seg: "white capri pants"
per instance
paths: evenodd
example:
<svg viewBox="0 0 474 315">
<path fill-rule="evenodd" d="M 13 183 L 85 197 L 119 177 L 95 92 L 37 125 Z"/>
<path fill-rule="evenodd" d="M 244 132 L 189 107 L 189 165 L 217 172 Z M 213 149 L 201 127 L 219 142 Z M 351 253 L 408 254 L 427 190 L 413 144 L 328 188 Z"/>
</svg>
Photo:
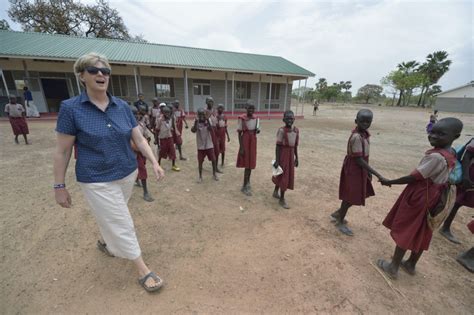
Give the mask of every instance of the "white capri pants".
<svg viewBox="0 0 474 315">
<path fill-rule="evenodd" d="M 121 179 L 112 182 L 90 183 L 79 183 L 90 206 L 104 240 L 110 253 L 117 257 L 133 260 L 139 257 L 141 253 L 132 219 L 127 204 L 131 196 L 134 183 L 137 177 L 137 169 L 129 175 Z"/>
</svg>

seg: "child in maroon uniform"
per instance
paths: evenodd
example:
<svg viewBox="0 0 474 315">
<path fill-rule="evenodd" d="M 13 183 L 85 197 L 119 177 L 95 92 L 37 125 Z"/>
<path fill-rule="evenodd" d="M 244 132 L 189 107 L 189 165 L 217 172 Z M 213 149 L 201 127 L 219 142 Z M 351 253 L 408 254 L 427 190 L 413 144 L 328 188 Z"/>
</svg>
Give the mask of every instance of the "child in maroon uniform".
<svg viewBox="0 0 474 315">
<path fill-rule="evenodd" d="M 8 117 L 15 137 L 15 143 L 19 145 L 18 137 L 20 134 L 24 136 L 25 144 L 30 144 L 27 139 L 27 135 L 29 134 L 29 129 L 25 117 L 26 114 L 23 105 L 17 103 L 17 99 L 15 95 L 10 95 L 9 100 L 10 98 L 10 103 L 6 104 L 4 110 Z"/>
<path fill-rule="evenodd" d="M 161 158 L 167 158 L 171 159 L 172 163 L 172 171 L 180 171 L 180 168 L 176 166 L 175 162 L 176 158 L 176 153 L 174 145 L 173 136 L 173 123 L 171 117 L 172 113 L 169 107 L 165 106 L 162 110 L 163 114 L 158 120 L 155 127 L 155 131 L 159 140 L 158 148 L 159 152 L 159 158 L 158 163 L 161 164 Z"/>
<path fill-rule="evenodd" d="M 176 100 L 172 102 L 173 108 L 173 114 L 176 132 L 174 134 L 175 139 L 175 143 L 179 153 L 180 159 L 181 160 L 187 160 L 187 158 L 183 157 L 182 152 L 182 140 L 183 124 L 184 124 L 186 129 L 188 129 L 188 125 L 186 121 L 186 117 L 185 113 L 180 107 L 180 105 L 179 100 Z"/>
<path fill-rule="evenodd" d="M 214 152 L 213 144 L 211 135 L 212 127 L 207 118 L 206 120 L 206 115 L 204 109 L 199 109 L 197 113 L 198 118 L 195 120 L 194 125 L 191 129 L 191 132 L 196 133 L 196 138 L 198 154 L 198 163 L 199 177 L 198 182 L 202 182 L 202 170 L 203 162 L 206 156 L 212 162 L 213 176 L 214 180 L 218 181 L 219 180 L 216 174 L 217 168 L 217 161 Z"/>
<path fill-rule="evenodd" d="M 382 185 L 408 184 L 384 220 L 382 224 L 391 230 L 391 235 L 396 244 L 391 263 L 379 258 L 376 265 L 394 280 L 398 277 L 398 270 L 401 266 L 407 273 L 414 275 L 416 265 L 424 250 L 428 250 L 432 235 L 432 231 L 428 225 L 427 214 L 437 207 L 443 193 L 447 186 L 449 173 L 454 166 L 456 157 L 451 148 L 452 142 L 459 137 L 463 126 L 461 121 L 455 118 L 445 118 L 437 122 L 433 127 L 428 137 L 429 142 L 434 148 L 427 151 L 417 168 L 408 175 L 394 180 L 381 179 Z M 411 254 L 408 260 L 402 261 L 403 257 L 407 250 L 411 250 Z"/>
<path fill-rule="evenodd" d="M 384 178 L 378 172 L 369 165 L 369 150 L 370 144 L 369 139 L 370 135 L 368 131 L 373 119 L 373 112 L 367 109 L 361 109 L 357 114 L 355 121 L 357 126 L 352 132 L 349 138 L 347 148 L 347 154 L 345 158 L 341 172 L 339 188 L 339 198 L 341 202 L 340 208 L 331 214 L 331 220 L 335 221 L 336 226 L 344 235 L 352 236 L 353 233 L 346 224 L 345 217 L 349 208 L 354 205 L 360 205 L 365 206 L 365 199 L 375 195 L 371 182 L 372 174 L 380 179 Z"/>
<path fill-rule="evenodd" d="M 259 119 L 254 115 L 255 107 L 251 101 L 248 101 L 246 105 L 246 113 L 238 117 L 238 128 L 237 128 L 239 143 L 239 150 L 237 158 L 237 168 L 244 168 L 244 181 L 241 190 L 246 196 L 252 196 L 250 182 L 251 170 L 256 168 L 257 150 L 257 134 L 260 132 L 259 127 Z"/>
<path fill-rule="evenodd" d="M 225 152 L 226 144 L 225 146 L 226 139 L 227 137 L 227 141 L 230 142 L 230 138 L 228 133 L 227 124 L 227 119 L 223 112 L 225 107 L 221 104 L 219 104 L 217 108 L 217 116 L 216 114 L 217 122 L 217 130 L 216 128 L 218 142 L 219 146 L 219 150 L 218 150 L 222 157 L 221 158 L 221 164 L 222 168 L 224 166 Z M 218 156 L 216 156 L 216 159 L 218 163 Z"/>
<path fill-rule="evenodd" d="M 461 183 L 457 187 L 457 196 L 455 204 L 442 226 L 440 233 L 449 240 L 454 243 L 458 244 L 462 243 L 451 233 L 450 227 L 460 207 L 464 206 L 474 208 L 474 137 L 466 144 L 465 148 L 465 152 L 461 162 L 463 171 L 463 179 Z"/>
<path fill-rule="evenodd" d="M 132 148 L 136 154 L 137 160 L 138 169 L 137 184 L 139 180 L 143 189 L 143 199 L 148 202 L 155 201 L 150 195 L 147 188 L 147 180 L 146 159 L 141 153 L 136 146 L 132 140 Z M 149 132 L 146 124 L 147 122 L 145 109 L 137 110 L 135 106 L 132 107 L 132 110 L 136 118 L 138 126 L 141 132 L 144 137 L 149 143 L 151 139 L 151 136 Z"/>
<path fill-rule="evenodd" d="M 213 98 L 209 96 L 209 97 L 206 98 L 206 109 L 205 111 L 206 119 L 208 119 L 211 125 L 212 129 L 211 135 L 214 148 L 214 153 L 216 158 L 216 160 L 219 155 L 219 143 L 217 133 L 217 117 L 216 112 L 214 108 L 214 102 Z M 219 173 L 223 172 L 217 167 L 216 171 Z"/>
<path fill-rule="evenodd" d="M 299 130 L 295 127 L 293 127 L 294 119 L 294 113 L 291 110 L 285 111 L 283 120 L 286 126 L 279 128 L 277 132 L 276 153 L 276 158 L 273 166 L 277 169 L 279 165 L 283 169 L 283 173 L 277 176 L 273 176 L 272 180 L 275 185 L 275 188 L 272 196 L 279 199 L 279 203 L 284 209 L 289 209 L 284 196 L 287 189 L 294 190 L 294 177 L 295 167 L 298 167 L 298 153 L 297 149 L 299 141 Z M 280 195 L 278 194 L 278 190 L 280 190 Z"/>
</svg>

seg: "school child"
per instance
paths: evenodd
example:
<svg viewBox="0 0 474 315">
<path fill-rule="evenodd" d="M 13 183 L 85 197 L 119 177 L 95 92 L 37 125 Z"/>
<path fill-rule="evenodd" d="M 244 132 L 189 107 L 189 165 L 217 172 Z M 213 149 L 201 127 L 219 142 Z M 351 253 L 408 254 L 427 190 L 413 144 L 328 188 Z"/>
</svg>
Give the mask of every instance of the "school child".
<svg viewBox="0 0 474 315">
<path fill-rule="evenodd" d="M 201 108 L 197 112 L 197 119 L 195 119 L 193 127 L 191 128 L 191 132 L 196 133 L 196 138 L 198 154 L 197 153 L 198 161 L 198 165 L 199 175 L 198 182 L 202 182 L 202 170 L 203 162 L 206 156 L 212 164 L 213 174 L 213 179 L 217 181 L 219 180 L 216 174 L 217 170 L 217 161 L 214 152 L 213 144 L 211 135 L 212 131 L 212 127 L 209 120 L 206 116 L 205 110 Z"/>
<path fill-rule="evenodd" d="M 211 135 L 214 148 L 214 153 L 216 158 L 216 160 L 220 153 L 219 150 L 219 143 L 217 133 L 217 117 L 216 112 L 214 108 L 214 102 L 213 98 L 210 96 L 206 98 L 206 107 L 205 111 L 206 117 L 210 122 L 212 129 Z M 217 167 L 216 171 L 219 173 L 224 173 Z"/>
<path fill-rule="evenodd" d="M 463 126 L 462 122 L 455 118 L 445 118 L 436 123 L 433 127 L 428 139 L 433 149 L 427 151 L 416 169 L 406 176 L 392 180 L 382 179 L 381 184 L 387 186 L 408 184 L 384 220 L 382 224 L 392 231 L 390 233 L 396 245 L 391 262 L 381 259 L 377 261 L 378 267 L 394 280 L 398 277 L 398 271 L 400 267 L 410 275 L 414 275 L 416 265 L 423 252 L 428 249 L 432 236 L 432 231 L 428 224 L 427 214 L 436 215 L 433 211 L 437 211 L 443 207 L 441 197 L 446 191 L 449 174 L 455 164 L 456 157 L 451 148 L 452 142 L 459 137 Z M 407 250 L 411 250 L 411 254 L 408 260 L 402 261 Z"/>
<path fill-rule="evenodd" d="M 347 145 L 347 154 L 344 160 L 340 176 L 339 193 L 339 198 L 341 202 L 340 208 L 331 214 L 331 220 L 335 222 L 336 227 L 344 234 L 349 236 L 353 236 L 353 232 L 347 225 L 347 221 L 345 221 L 345 217 L 349 208 L 354 205 L 360 205 L 365 206 L 365 199 L 375 195 L 371 182 L 372 174 L 380 179 L 384 178 L 378 172 L 369 165 L 369 151 L 370 143 L 369 139 L 370 135 L 368 131 L 373 119 L 373 112 L 367 109 L 362 109 L 358 111 L 355 119 L 356 127 L 352 132 Z"/>
<path fill-rule="evenodd" d="M 295 167 L 298 167 L 298 153 L 297 149 L 299 141 L 299 130 L 295 127 L 293 125 L 295 119 L 294 114 L 291 110 L 287 110 L 284 114 L 283 121 L 286 125 L 284 127 L 280 127 L 277 132 L 276 151 L 276 156 L 274 166 L 275 168 L 282 167 L 283 173 L 277 176 L 273 176 L 272 180 L 275 185 L 275 188 L 272 196 L 279 199 L 279 203 L 284 209 L 289 209 L 285 199 L 285 193 L 287 189 L 294 190 L 294 179 Z"/>
<path fill-rule="evenodd" d="M 319 108 L 319 104 L 318 100 L 314 100 L 313 105 L 313 116 L 316 116 L 316 114 Z"/>
<path fill-rule="evenodd" d="M 463 206 L 474 208 L 474 137 L 465 145 L 465 149 L 464 155 L 461 161 L 463 172 L 463 179 L 461 183 L 457 185 L 457 196 L 455 204 L 439 231 L 446 238 L 452 242 L 458 244 L 462 243 L 451 233 L 451 225 L 459 209 Z"/>
<path fill-rule="evenodd" d="M 154 97 L 152 100 L 153 105 L 150 112 L 150 117 L 151 129 L 154 130 L 158 119 L 161 114 L 161 111 L 159 107 L 159 103 L 158 98 Z M 155 133 L 153 133 L 154 137 L 154 144 L 158 144 L 158 140 Z"/>
<path fill-rule="evenodd" d="M 254 115 L 255 107 L 252 101 L 248 100 L 245 106 L 246 113 L 238 117 L 238 128 L 237 128 L 239 143 L 239 151 L 237 157 L 237 162 L 236 164 L 237 168 L 244 168 L 244 181 L 241 190 L 246 196 L 252 196 L 250 182 L 251 170 L 256 168 L 257 150 L 257 134 L 260 133 L 259 124 L 259 119 Z"/>
<path fill-rule="evenodd" d="M 468 250 L 464 252 L 461 253 L 456 259 L 459 263 L 472 273 L 474 273 L 474 246 Z M 474 220 L 473 220 L 467 225 L 472 234 L 474 234 Z"/>
<path fill-rule="evenodd" d="M 227 137 L 227 142 L 230 142 L 230 138 L 228 133 L 227 124 L 227 119 L 223 112 L 224 110 L 224 106 L 223 104 L 219 104 L 217 108 L 217 112 L 216 116 L 217 122 L 217 126 L 216 130 L 219 148 L 219 150 L 218 150 L 221 155 L 221 164 L 222 168 L 224 166 L 225 152 L 226 147 L 225 143 Z M 218 154 L 216 158 L 218 164 Z"/>
<path fill-rule="evenodd" d="M 141 153 L 136 146 L 132 140 L 132 148 L 136 154 L 137 161 L 138 167 L 138 174 L 136 182 L 136 186 L 141 186 L 143 189 L 143 199 L 148 202 L 152 202 L 154 200 L 149 193 L 147 187 L 147 180 L 146 159 Z M 138 110 L 133 105 L 132 110 L 136 118 L 139 129 L 142 134 L 147 141 L 150 142 L 151 138 L 150 132 L 146 124 L 146 118 L 145 120 L 146 113 L 144 107 Z M 137 184 L 141 182 L 141 185 Z"/>
<path fill-rule="evenodd" d="M 167 158 L 171 159 L 172 163 L 172 171 L 180 171 L 180 169 L 175 163 L 176 155 L 173 138 L 173 123 L 171 118 L 172 114 L 171 109 L 165 105 L 162 109 L 163 115 L 159 118 L 155 127 L 155 132 L 159 140 L 158 147 L 158 156 L 159 158 L 158 163 L 161 164 L 161 158 Z"/>
<path fill-rule="evenodd" d="M 23 136 L 26 145 L 30 144 L 28 141 L 27 136 L 29 133 L 29 129 L 25 117 L 25 110 L 23 106 L 17 102 L 17 98 L 14 94 L 9 96 L 10 101 L 5 107 L 4 111 L 9 118 L 13 133 L 15 137 L 14 140 L 16 144 L 19 144 L 18 137 L 21 133 Z"/>
<path fill-rule="evenodd" d="M 188 129 L 188 125 L 185 118 L 186 118 L 185 112 L 180 108 L 180 105 L 179 100 L 176 100 L 172 102 L 173 110 L 173 115 L 175 126 L 175 131 L 173 135 L 174 137 L 175 144 L 178 150 L 180 158 L 180 160 L 187 160 L 187 158 L 183 157 L 182 150 L 182 140 L 183 124 L 184 124 L 186 129 Z"/>
<path fill-rule="evenodd" d="M 430 133 L 433 126 L 438 120 L 438 110 L 434 110 L 434 113 L 430 115 L 430 119 L 428 125 L 426 127 L 426 131 L 428 134 Z"/>
</svg>

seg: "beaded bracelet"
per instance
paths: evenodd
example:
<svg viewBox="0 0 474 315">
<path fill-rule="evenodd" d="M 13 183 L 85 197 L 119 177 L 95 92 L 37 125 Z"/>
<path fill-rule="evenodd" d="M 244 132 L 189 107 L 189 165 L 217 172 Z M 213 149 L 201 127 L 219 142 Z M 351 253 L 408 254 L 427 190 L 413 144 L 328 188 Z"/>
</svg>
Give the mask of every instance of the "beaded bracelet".
<svg viewBox="0 0 474 315">
<path fill-rule="evenodd" d="M 61 189 L 66 187 L 66 185 L 64 184 L 54 184 L 53 187 L 55 189 Z"/>
</svg>

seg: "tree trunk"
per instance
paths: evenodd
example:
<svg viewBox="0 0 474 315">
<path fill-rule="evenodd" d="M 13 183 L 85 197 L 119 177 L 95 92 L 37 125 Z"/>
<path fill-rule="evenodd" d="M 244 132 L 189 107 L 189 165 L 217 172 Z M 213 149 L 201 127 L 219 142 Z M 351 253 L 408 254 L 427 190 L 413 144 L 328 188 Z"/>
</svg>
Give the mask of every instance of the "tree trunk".
<svg viewBox="0 0 474 315">
<path fill-rule="evenodd" d="M 395 102 L 396 92 L 393 94 L 392 103 L 391 107 L 392 106 L 393 107 Z"/>
<path fill-rule="evenodd" d="M 427 87 L 426 91 L 423 97 L 422 104 L 421 106 L 424 108 L 425 107 L 426 97 L 427 92 L 428 94 L 429 87 Z"/>
<path fill-rule="evenodd" d="M 403 94 L 403 90 L 400 90 L 399 98 L 396 106 L 400 106 L 402 100 Z"/>
<path fill-rule="evenodd" d="M 421 104 L 422 98 L 423 98 L 423 94 L 425 90 L 425 86 L 422 86 L 422 88 L 419 99 L 418 98 L 417 106 L 418 108 Z"/>
</svg>

